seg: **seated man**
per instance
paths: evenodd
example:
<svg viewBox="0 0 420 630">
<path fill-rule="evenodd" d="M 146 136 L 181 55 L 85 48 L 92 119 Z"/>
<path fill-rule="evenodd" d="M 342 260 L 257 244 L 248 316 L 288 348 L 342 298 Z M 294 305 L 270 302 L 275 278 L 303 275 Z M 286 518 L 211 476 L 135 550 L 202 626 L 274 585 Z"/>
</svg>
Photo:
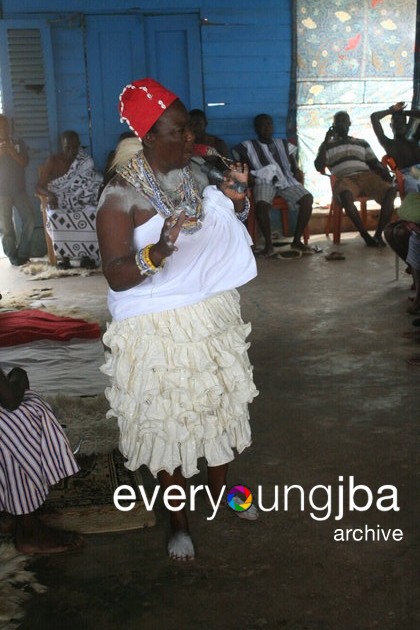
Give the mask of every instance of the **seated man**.
<svg viewBox="0 0 420 630">
<path fill-rule="evenodd" d="M 384 149 L 387 155 L 393 158 L 397 167 L 404 176 L 404 193 L 420 191 L 420 147 L 416 138 L 408 138 L 408 133 L 407 116 L 411 116 L 415 118 L 420 118 L 420 110 L 415 110 L 409 111 L 405 110 L 405 103 L 399 102 L 392 106 L 388 109 L 375 112 L 371 114 L 371 122 L 375 133 L 380 143 Z M 391 115 L 391 128 L 393 132 L 393 138 L 389 138 L 384 132 L 382 125 L 380 121 L 387 115 Z"/>
<path fill-rule="evenodd" d="M 206 145 L 214 148 L 221 155 L 228 158 L 229 151 L 225 142 L 220 138 L 206 133 L 206 129 L 208 122 L 204 112 L 199 109 L 193 109 L 189 112 L 190 118 L 190 127 L 195 136 L 195 144 Z"/>
<path fill-rule="evenodd" d="M 53 413 L 51 407 L 34 392 L 30 390 L 26 372 L 20 368 L 15 368 L 6 376 L 0 369 L 0 531 L 7 533 L 14 533 L 16 548 L 23 553 L 55 553 L 78 548 L 84 543 L 77 534 L 48 527 L 41 521 L 36 512 L 45 501 L 50 486 L 77 472 L 79 468 L 70 449 L 67 439 Z"/>
<path fill-rule="evenodd" d="M 232 153 L 236 159 L 248 164 L 251 173 L 254 177 L 252 181 L 256 215 L 257 221 L 265 241 L 265 246 L 261 253 L 270 256 L 273 252 L 270 214 L 273 200 L 275 196 L 280 196 L 285 199 L 291 211 L 297 211 L 297 218 L 296 227 L 291 248 L 306 253 L 313 253 L 312 249 L 304 244 L 301 239 L 305 228 L 308 223 L 312 213 L 313 196 L 302 186 L 303 174 L 299 169 L 293 156 L 289 154 L 287 141 L 279 139 L 273 137 L 274 126 L 272 117 L 266 114 L 258 114 L 254 120 L 254 126 L 258 139 L 245 141 L 233 148 Z"/>
<path fill-rule="evenodd" d="M 314 167 L 322 174 L 327 166 L 335 179 L 333 194 L 337 196 L 345 211 L 352 221 L 367 245 L 373 247 L 383 247 L 387 245 L 382 237 L 382 232 L 392 215 L 395 190 L 392 184 L 392 177 L 385 167 L 378 160 L 369 144 L 364 140 L 355 138 L 347 135 L 351 124 L 349 114 L 344 111 L 339 111 L 334 115 L 333 122 L 319 148 Z M 367 231 L 363 224 L 353 200 L 360 196 L 366 196 L 374 200 L 381 205 L 381 210 L 376 231 L 373 238 Z"/>
<path fill-rule="evenodd" d="M 63 259 L 65 268 L 70 266 L 70 258 L 80 258 L 80 266 L 93 267 L 98 262 L 99 256 L 95 230 L 96 210 L 99 190 L 103 177 L 95 171 L 92 158 L 81 148 L 78 134 L 74 131 L 66 131 L 61 136 L 62 151 L 48 158 L 40 170 L 40 175 L 36 190 L 37 194 L 47 200 L 48 204 L 47 214 L 54 243 L 54 248 Z M 59 213 L 66 213 L 70 216 L 59 216 Z"/>
</svg>

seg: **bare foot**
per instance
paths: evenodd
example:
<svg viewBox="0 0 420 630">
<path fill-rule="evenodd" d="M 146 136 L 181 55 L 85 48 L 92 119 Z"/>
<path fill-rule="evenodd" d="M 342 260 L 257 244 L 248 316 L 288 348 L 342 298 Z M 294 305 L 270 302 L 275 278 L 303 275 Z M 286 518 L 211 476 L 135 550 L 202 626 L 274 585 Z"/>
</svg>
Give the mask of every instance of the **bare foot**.
<svg viewBox="0 0 420 630">
<path fill-rule="evenodd" d="M 379 245 L 375 238 L 374 238 L 367 232 L 363 233 L 361 233 L 361 236 L 365 242 L 368 247 L 379 247 Z"/>
<path fill-rule="evenodd" d="M 378 247 L 380 247 L 385 248 L 387 245 L 382 236 L 383 235 L 376 235 L 375 233 L 374 239 L 376 242 Z"/>
<path fill-rule="evenodd" d="M 168 552 L 170 559 L 184 562 L 194 560 L 195 556 L 195 550 L 189 533 L 185 531 L 176 531 L 171 537 L 168 543 Z"/>
<path fill-rule="evenodd" d="M 45 525 L 33 514 L 17 517 L 16 522 L 15 545 L 18 551 L 28 554 L 39 554 L 60 553 L 77 549 L 83 546 L 84 542 L 83 538 L 77 533 L 52 528 Z"/>
</svg>

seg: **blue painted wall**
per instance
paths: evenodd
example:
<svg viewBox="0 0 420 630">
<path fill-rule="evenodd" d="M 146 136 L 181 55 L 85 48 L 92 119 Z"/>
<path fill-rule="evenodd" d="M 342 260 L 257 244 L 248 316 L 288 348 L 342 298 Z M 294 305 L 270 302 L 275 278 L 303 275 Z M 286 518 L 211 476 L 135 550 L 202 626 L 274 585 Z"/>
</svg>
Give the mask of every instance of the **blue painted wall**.
<svg viewBox="0 0 420 630">
<path fill-rule="evenodd" d="M 204 90 L 204 103 L 196 103 L 195 107 L 205 107 L 209 122 L 208 131 L 224 138 L 229 146 L 254 135 L 252 120 L 260 112 L 271 113 L 275 121 L 277 135 L 285 135 L 291 76 L 291 48 L 292 0 L 241 1 L 201 0 L 182 0 L 178 2 L 162 0 L 145 0 L 140 3 L 135 0 L 92 0 L 88 2 L 79 0 L 36 0 L 2 0 L 3 19 L 28 19 L 48 21 L 51 31 L 57 112 L 57 133 L 72 128 L 79 132 L 83 145 L 90 146 L 89 112 L 89 86 L 84 55 L 83 19 L 85 15 L 180 13 L 194 12 L 202 20 L 201 35 L 201 56 Z M 114 66 L 109 68 L 109 73 L 119 73 L 118 58 Z M 210 107 L 206 104 L 223 101 L 224 106 Z M 104 156 L 94 156 L 101 162 Z"/>
</svg>

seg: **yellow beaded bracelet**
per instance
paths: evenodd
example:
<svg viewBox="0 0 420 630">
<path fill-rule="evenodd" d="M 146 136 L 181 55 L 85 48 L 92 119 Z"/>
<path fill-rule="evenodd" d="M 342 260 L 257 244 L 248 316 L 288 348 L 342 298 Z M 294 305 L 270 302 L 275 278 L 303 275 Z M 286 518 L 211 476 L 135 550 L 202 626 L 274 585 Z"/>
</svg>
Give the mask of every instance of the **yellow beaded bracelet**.
<svg viewBox="0 0 420 630">
<path fill-rule="evenodd" d="M 148 244 L 143 250 L 143 256 L 144 260 L 151 269 L 156 270 L 157 270 L 158 267 L 154 264 L 150 257 L 150 251 L 153 244 Z"/>
<path fill-rule="evenodd" d="M 151 259 L 150 255 L 150 251 L 154 244 L 153 243 L 146 246 L 137 252 L 135 256 L 135 261 L 137 266 L 140 271 L 141 275 L 152 275 L 160 271 L 164 264 L 164 259 L 159 266 L 156 266 Z"/>
</svg>

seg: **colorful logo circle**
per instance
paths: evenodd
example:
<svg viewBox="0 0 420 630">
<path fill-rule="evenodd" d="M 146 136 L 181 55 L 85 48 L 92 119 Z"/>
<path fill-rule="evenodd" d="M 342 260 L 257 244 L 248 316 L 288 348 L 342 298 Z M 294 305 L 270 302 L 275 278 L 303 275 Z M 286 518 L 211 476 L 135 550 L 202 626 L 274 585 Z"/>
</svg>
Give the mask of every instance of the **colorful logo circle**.
<svg viewBox="0 0 420 630">
<path fill-rule="evenodd" d="M 253 502 L 253 496 L 249 488 L 245 486 L 241 485 L 236 485 L 231 487 L 227 495 L 227 502 L 230 508 L 235 511 L 239 512 L 243 512 L 248 510 L 252 506 Z"/>
</svg>

